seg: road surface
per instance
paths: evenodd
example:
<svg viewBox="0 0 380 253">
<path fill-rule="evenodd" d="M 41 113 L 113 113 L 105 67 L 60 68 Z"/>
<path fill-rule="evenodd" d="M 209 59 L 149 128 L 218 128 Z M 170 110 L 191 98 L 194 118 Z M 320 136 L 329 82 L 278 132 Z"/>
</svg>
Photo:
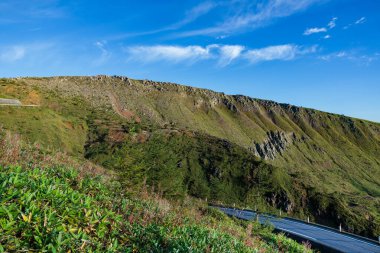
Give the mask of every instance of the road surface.
<svg viewBox="0 0 380 253">
<path fill-rule="evenodd" d="M 376 253 L 380 253 L 380 244 L 367 240 L 336 231 L 332 229 L 326 228 L 296 220 L 276 217 L 268 215 L 259 214 L 259 222 L 262 224 L 270 223 L 278 230 L 297 237 L 328 249 L 329 250 L 337 252 L 358 253 L 368 253 L 372 252 Z M 221 207 L 216 207 L 228 215 L 245 220 L 252 220 L 256 219 L 256 213 L 252 211 L 243 210 Z"/>
</svg>

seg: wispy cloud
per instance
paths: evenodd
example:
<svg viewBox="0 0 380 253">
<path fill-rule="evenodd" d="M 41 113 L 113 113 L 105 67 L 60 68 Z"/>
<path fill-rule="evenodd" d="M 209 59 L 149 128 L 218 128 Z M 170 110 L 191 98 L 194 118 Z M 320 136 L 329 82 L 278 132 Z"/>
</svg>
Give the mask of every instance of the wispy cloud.
<svg viewBox="0 0 380 253">
<path fill-rule="evenodd" d="M 306 9 L 316 2 L 320 2 L 317 0 L 270 0 L 265 3 L 260 2 L 255 5 L 249 4 L 243 7 L 244 11 L 240 10 L 229 17 L 217 25 L 201 29 L 182 32 L 182 33 L 178 35 L 183 37 L 201 35 L 217 35 L 217 36 L 230 34 L 248 29 L 249 30 L 264 26 L 276 19 L 286 17 L 298 12 Z"/>
<path fill-rule="evenodd" d="M 100 65 L 106 62 L 111 56 L 111 54 L 106 48 L 107 41 L 98 41 L 94 43 L 94 45 L 101 53 L 100 57 L 94 61 L 95 66 L 96 65 Z"/>
<path fill-rule="evenodd" d="M 332 28 L 336 27 L 336 22 L 338 19 L 337 17 L 333 17 L 329 22 L 326 27 L 319 27 L 309 28 L 305 30 L 303 34 L 307 36 L 312 34 L 319 33 L 323 33 L 328 31 L 329 30 L 334 29 Z M 327 34 L 325 37 L 328 36 Z M 328 38 L 330 38 L 329 36 Z"/>
<path fill-rule="evenodd" d="M 362 17 L 358 19 L 352 23 L 345 26 L 344 28 L 345 30 L 351 28 L 353 26 L 364 24 L 367 20 L 366 17 Z"/>
<path fill-rule="evenodd" d="M 327 61 L 338 58 L 344 58 L 348 57 L 348 53 L 345 51 L 340 51 L 338 52 L 337 52 L 321 56 L 319 58 L 323 60 Z"/>
<path fill-rule="evenodd" d="M 331 29 L 334 28 L 336 25 L 336 21 L 339 19 L 337 17 L 333 17 L 331 21 L 329 22 L 327 26 L 329 26 L 327 27 Z"/>
<path fill-rule="evenodd" d="M 0 45 L 0 63 L 2 64 L 1 68 L 9 64 L 21 64 L 28 63 L 32 65 L 36 62 L 40 62 L 44 59 L 46 59 L 53 55 L 52 59 L 53 58 L 57 58 L 56 54 L 52 55 L 55 51 L 55 44 L 50 42 L 37 42 L 20 44 Z"/>
<path fill-rule="evenodd" d="M 228 65 L 235 59 L 236 59 L 241 56 L 242 53 L 245 48 L 244 46 L 238 45 L 224 45 L 219 47 L 220 52 L 219 65 L 223 67 Z"/>
<path fill-rule="evenodd" d="M 35 0 L 26 1 L 2 0 L 0 4 L 0 10 L 1 16 L 0 21 L 0 25 L 17 25 L 25 23 L 26 24 L 34 21 L 49 20 L 60 19 L 64 18 L 68 16 L 68 9 L 60 6 L 59 1 L 55 0 L 43 0 L 39 1 Z"/>
<path fill-rule="evenodd" d="M 364 54 L 354 50 L 349 50 L 351 51 L 340 51 L 320 56 L 318 58 L 324 61 L 343 60 L 348 60 L 357 63 L 361 65 L 368 65 L 374 61 L 379 60 L 380 56 L 380 55 L 376 53 L 374 54 Z"/>
<path fill-rule="evenodd" d="M 36 0 L 27 1 L 3 0 L 0 4 L 0 11 L 2 14 L 2 23 L 0 19 L 0 23 L 14 24 L 22 22 L 30 22 L 30 20 L 52 19 L 63 18 L 67 16 L 67 9 L 60 7 L 58 0 L 46 0 L 34 1 Z"/>
<path fill-rule="evenodd" d="M 254 49 L 248 49 L 241 45 L 224 45 L 212 44 L 203 47 L 194 45 L 190 46 L 168 46 L 164 45 L 152 46 L 141 46 L 129 47 L 125 49 L 130 61 L 131 60 L 147 63 L 161 61 L 176 63 L 180 62 L 193 63 L 200 60 L 211 59 L 216 59 L 218 67 L 224 67 L 232 63 L 233 60 L 244 59 L 251 63 L 257 63 L 265 61 L 283 60 L 284 61 L 292 60 L 299 56 L 316 52 L 316 46 L 310 47 L 303 47 L 290 44 L 270 46 L 264 48 Z"/>
<path fill-rule="evenodd" d="M 115 36 L 108 38 L 108 40 L 119 40 L 124 38 L 131 37 L 151 35 L 164 32 L 173 31 L 181 28 L 193 22 L 202 16 L 206 15 L 208 13 L 215 8 L 223 4 L 219 3 L 216 3 L 212 1 L 207 1 L 201 3 L 186 11 L 183 19 L 179 21 L 169 25 L 156 29 L 147 31 L 137 32 L 128 33 Z"/>
<path fill-rule="evenodd" d="M 219 5 L 215 2 L 207 1 L 197 5 L 188 11 L 186 12 L 185 17 L 184 19 L 167 27 L 167 29 L 177 29 L 194 21 L 200 17 L 208 13 L 213 9 Z"/>
<path fill-rule="evenodd" d="M 196 46 L 178 46 L 160 45 L 155 46 L 137 46 L 124 48 L 131 60 L 136 60 L 142 62 L 166 61 L 173 62 L 189 61 L 193 62 L 202 59 L 206 59 L 211 57 L 211 53 L 210 51 L 215 45 L 211 45 L 206 47 Z"/>
<path fill-rule="evenodd" d="M 331 35 L 326 35 L 322 38 L 326 39 L 330 39 L 331 37 Z"/>
<path fill-rule="evenodd" d="M 364 17 L 362 17 L 356 21 L 355 20 L 355 24 L 362 24 L 366 22 L 366 18 Z"/>
<path fill-rule="evenodd" d="M 0 48 L 0 60 L 3 62 L 15 62 L 22 59 L 25 56 L 26 52 L 26 48 L 23 46 L 7 46 L 9 47 Z"/>
<path fill-rule="evenodd" d="M 304 35 L 309 35 L 317 33 L 327 32 L 327 29 L 323 27 L 321 28 L 317 28 L 317 27 L 315 28 L 311 28 L 307 29 L 304 31 Z"/>
<path fill-rule="evenodd" d="M 316 48 L 315 46 L 307 48 L 303 48 L 299 46 L 290 44 L 283 45 L 271 46 L 265 48 L 257 49 L 250 50 L 246 52 L 245 56 L 250 62 L 255 63 L 265 61 L 269 61 L 278 60 L 287 61 L 295 59 L 298 56 L 316 52 Z"/>
</svg>

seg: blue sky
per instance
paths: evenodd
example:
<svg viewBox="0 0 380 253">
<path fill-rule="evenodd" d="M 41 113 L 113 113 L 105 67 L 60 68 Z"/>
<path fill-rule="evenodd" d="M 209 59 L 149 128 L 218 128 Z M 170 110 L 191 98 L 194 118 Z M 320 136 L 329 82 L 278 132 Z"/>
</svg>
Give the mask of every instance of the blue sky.
<svg viewBox="0 0 380 253">
<path fill-rule="evenodd" d="M 123 75 L 134 78 L 176 82 L 182 84 L 212 89 L 230 94 L 240 94 L 322 110 L 380 122 L 380 14 L 380 0 L 279 0 L 181 1 L 83 0 L 0 0 L 0 77 L 25 76 L 82 75 L 110 74 Z"/>
</svg>

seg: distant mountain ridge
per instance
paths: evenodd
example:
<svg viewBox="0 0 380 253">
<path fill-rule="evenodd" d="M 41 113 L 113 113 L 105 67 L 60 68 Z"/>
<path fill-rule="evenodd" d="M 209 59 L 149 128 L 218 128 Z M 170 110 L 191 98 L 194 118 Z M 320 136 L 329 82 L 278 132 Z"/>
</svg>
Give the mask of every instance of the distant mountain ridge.
<svg viewBox="0 0 380 253">
<path fill-rule="evenodd" d="M 4 128 L 20 132 L 32 141 L 39 141 L 45 145 L 64 150 L 74 155 L 84 156 L 107 167 L 122 171 L 126 164 L 131 168 L 137 168 L 138 162 L 124 155 L 156 158 L 151 147 L 163 149 L 174 154 L 165 161 L 173 164 L 173 170 L 183 168 L 187 170 L 182 181 L 183 185 L 177 189 L 197 196 L 190 188 L 193 167 L 204 169 L 197 170 L 200 182 L 212 194 L 199 196 L 227 200 L 228 193 L 215 198 L 215 182 L 223 182 L 233 189 L 239 186 L 244 197 L 230 197 L 232 202 L 240 202 L 254 207 L 253 195 L 262 193 L 263 208 L 281 208 L 300 217 L 309 215 L 322 222 L 334 225 L 343 222 L 347 230 L 359 232 L 372 237 L 380 233 L 380 124 L 373 122 L 265 100 L 255 99 L 240 95 L 230 95 L 176 84 L 133 79 L 117 76 L 84 77 L 18 78 L 0 79 L 0 97 L 19 99 L 23 103 L 39 102 L 41 108 L 23 109 L 32 111 L 31 116 L 18 108 L 8 108 L 0 110 L 0 121 Z M 258 174 L 240 174 L 231 162 L 254 168 L 266 167 Z M 175 145 L 186 157 L 188 152 L 180 148 L 186 147 L 190 150 L 197 150 L 196 155 L 183 162 L 175 153 Z M 157 183 L 161 180 L 160 169 L 140 172 Z M 208 157 L 206 153 L 214 154 L 212 148 L 201 149 L 199 145 L 206 147 L 211 143 L 226 155 Z M 210 164 L 222 164 L 224 168 L 212 168 Z M 37 117 L 39 121 L 32 118 L 26 123 L 26 117 Z M 234 155 L 229 161 L 218 161 Z M 264 164 L 269 164 L 277 169 L 269 169 Z M 167 147 L 159 146 L 159 142 L 165 142 Z M 229 142 L 227 146 L 220 141 Z M 45 129 L 46 124 L 51 124 Z"/>
</svg>

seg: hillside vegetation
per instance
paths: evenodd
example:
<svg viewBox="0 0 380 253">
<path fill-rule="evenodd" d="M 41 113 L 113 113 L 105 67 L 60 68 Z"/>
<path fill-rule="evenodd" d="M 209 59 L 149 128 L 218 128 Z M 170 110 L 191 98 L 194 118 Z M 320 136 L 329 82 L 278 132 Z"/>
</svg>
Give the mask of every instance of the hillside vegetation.
<svg viewBox="0 0 380 253">
<path fill-rule="evenodd" d="M 122 183 L 129 187 L 140 187 L 145 184 L 173 199 L 181 199 L 188 195 L 208 200 L 259 208 L 264 211 L 281 209 L 289 215 L 303 218 L 309 216 L 321 223 L 336 226 L 341 222 L 346 230 L 375 238 L 380 232 L 380 124 L 269 101 L 254 99 L 244 96 L 231 96 L 216 92 L 168 83 L 134 80 L 122 77 L 86 77 L 21 78 L 0 80 L 0 97 L 18 99 L 24 104 L 38 104 L 40 107 L 0 107 L 0 121 L 4 128 L 20 133 L 31 142 L 38 142 L 48 149 L 61 151 L 73 156 L 85 158 L 106 168 L 114 170 L 122 179 Z"/>
<path fill-rule="evenodd" d="M 19 136 L 0 130 L 0 214 L 0 252 L 150 252 L 310 252 L 309 248 L 298 244 L 282 235 L 273 234 L 270 228 L 254 223 L 231 220 L 216 209 L 210 208 L 195 199 L 187 198 L 180 202 L 169 202 L 159 195 L 149 192 L 146 188 L 138 194 L 134 194 L 119 183 L 117 175 L 107 173 L 99 167 L 82 160 L 77 160 L 63 154 L 51 154 L 37 146 L 22 142 Z"/>
</svg>

